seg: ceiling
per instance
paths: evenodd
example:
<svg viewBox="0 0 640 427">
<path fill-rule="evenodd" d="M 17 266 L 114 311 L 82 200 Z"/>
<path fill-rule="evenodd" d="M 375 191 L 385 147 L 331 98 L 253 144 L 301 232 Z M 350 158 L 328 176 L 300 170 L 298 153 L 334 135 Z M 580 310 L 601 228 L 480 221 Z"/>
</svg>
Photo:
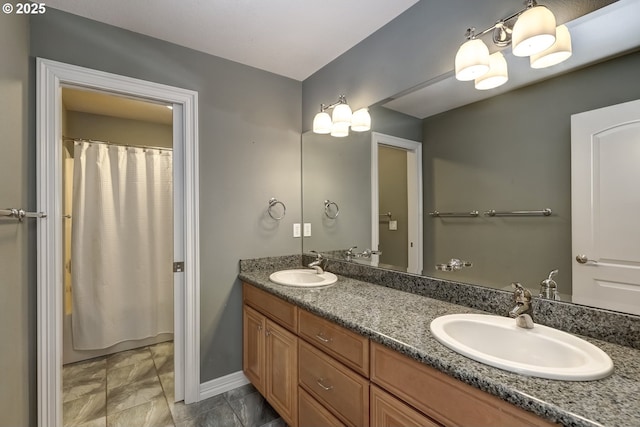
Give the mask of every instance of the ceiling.
<svg viewBox="0 0 640 427">
<path fill-rule="evenodd" d="M 331 0 L 313 1 L 291 0 L 53 0 L 48 0 L 46 6 L 139 33 L 294 79 L 302 81 L 379 29 L 416 3 L 418 0 Z"/>
<path fill-rule="evenodd" d="M 167 105 L 100 92 L 85 89 L 63 88 L 62 93 L 62 101 L 66 110 L 128 119 L 162 124 L 167 125 L 172 125 L 173 121 L 173 115 L 172 111 Z"/>
</svg>

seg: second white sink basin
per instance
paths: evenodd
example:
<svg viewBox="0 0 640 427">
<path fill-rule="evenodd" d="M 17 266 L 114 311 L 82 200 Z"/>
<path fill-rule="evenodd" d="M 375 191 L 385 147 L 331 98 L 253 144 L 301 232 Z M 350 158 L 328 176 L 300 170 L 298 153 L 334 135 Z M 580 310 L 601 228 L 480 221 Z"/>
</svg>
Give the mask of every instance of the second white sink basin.
<svg viewBox="0 0 640 427">
<path fill-rule="evenodd" d="M 328 286 L 334 284 L 337 280 L 337 276 L 334 274 L 329 272 L 325 272 L 318 274 L 314 269 L 294 269 L 290 270 L 283 270 L 272 273 L 269 278 L 272 282 L 283 285 L 298 287 L 308 287 L 312 288 Z"/>
<path fill-rule="evenodd" d="M 531 329 L 517 328 L 515 319 L 497 316 L 477 314 L 455 314 L 438 317 L 432 321 L 430 327 L 433 334 L 438 341 L 455 351 L 477 361 L 499 368 L 526 375 L 550 379 L 577 381 L 586 381 L 604 378 L 613 372 L 613 362 L 607 354 L 596 346 L 571 334 L 552 328 L 537 324 Z"/>
</svg>

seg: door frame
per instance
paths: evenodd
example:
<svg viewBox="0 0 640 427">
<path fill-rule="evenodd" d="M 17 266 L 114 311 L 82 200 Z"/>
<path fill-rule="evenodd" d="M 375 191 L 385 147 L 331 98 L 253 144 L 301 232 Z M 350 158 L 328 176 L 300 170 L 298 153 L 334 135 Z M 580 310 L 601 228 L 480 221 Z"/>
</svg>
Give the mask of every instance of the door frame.
<svg viewBox="0 0 640 427">
<path fill-rule="evenodd" d="M 184 273 L 174 273 L 174 308 L 175 336 L 181 341 L 176 343 L 176 372 L 184 372 L 183 381 L 176 380 L 176 397 L 183 397 L 186 403 L 197 402 L 200 397 L 200 294 L 198 128 L 198 92 L 44 59 L 37 57 L 36 62 L 36 166 L 37 210 L 48 215 L 38 222 L 37 239 L 37 360 L 38 426 L 62 426 L 62 323 L 63 319 L 62 208 L 62 156 L 61 125 L 62 109 L 61 88 L 66 85 L 173 104 L 174 131 L 174 261 L 184 261 Z"/>
<path fill-rule="evenodd" d="M 398 148 L 407 152 L 407 182 L 408 204 L 408 234 L 415 236 L 413 248 L 411 238 L 408 243 L 408 272 L 421 274 L 423 269 L 423 203 L 422 180 L 422 143 L 376 132 L 372 132 L 371 137 L 371 240 L 371 249 L 378 250 L 379 242 L 379 182 L 378 159 L 378 146 L 383 145 Z M 372 255 L 372 260 L 376 266 L 379 259 L 379 255 Z"/>
</svg>

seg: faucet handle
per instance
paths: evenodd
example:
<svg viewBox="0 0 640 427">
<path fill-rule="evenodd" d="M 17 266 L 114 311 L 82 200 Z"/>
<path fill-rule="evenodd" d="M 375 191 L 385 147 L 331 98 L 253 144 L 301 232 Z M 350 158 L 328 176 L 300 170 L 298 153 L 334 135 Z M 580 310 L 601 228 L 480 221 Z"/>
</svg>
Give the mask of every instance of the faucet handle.
<svg viewBox="0 0 640 427">
<path fill-rule="evenodd" d="M 530 303 L 532 299 L 532 295 L 530 291 L 522 286 L 519 282 L 512 282 L 512 286 L 514 289 L 514 298 L 516 302 L 521 303 Z"/>
<path fill-rule="evenodd" d="M 314 250 L 311 250 L 310 253 L 312 253 L 316 255 L 316 259 L 318 260 L 322 260 L 323 259 L 323 255 L 321 253 Z"/>
</svg>

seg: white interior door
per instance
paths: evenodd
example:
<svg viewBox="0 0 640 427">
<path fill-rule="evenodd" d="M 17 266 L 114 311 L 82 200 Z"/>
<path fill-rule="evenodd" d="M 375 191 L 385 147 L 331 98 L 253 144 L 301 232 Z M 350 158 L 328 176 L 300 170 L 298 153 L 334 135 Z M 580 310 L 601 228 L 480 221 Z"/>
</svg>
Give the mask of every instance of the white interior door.
<svg viewBox="0 0 640 427">
<path fill-rule="evenodd" d="M 571 161 L 572 165 L 572 204 L 573 296 L 574 302 L 640 315 L 640 224 L 638 220 L 640 207 L 640 100 L 572 115 Z"/>
</svg>

